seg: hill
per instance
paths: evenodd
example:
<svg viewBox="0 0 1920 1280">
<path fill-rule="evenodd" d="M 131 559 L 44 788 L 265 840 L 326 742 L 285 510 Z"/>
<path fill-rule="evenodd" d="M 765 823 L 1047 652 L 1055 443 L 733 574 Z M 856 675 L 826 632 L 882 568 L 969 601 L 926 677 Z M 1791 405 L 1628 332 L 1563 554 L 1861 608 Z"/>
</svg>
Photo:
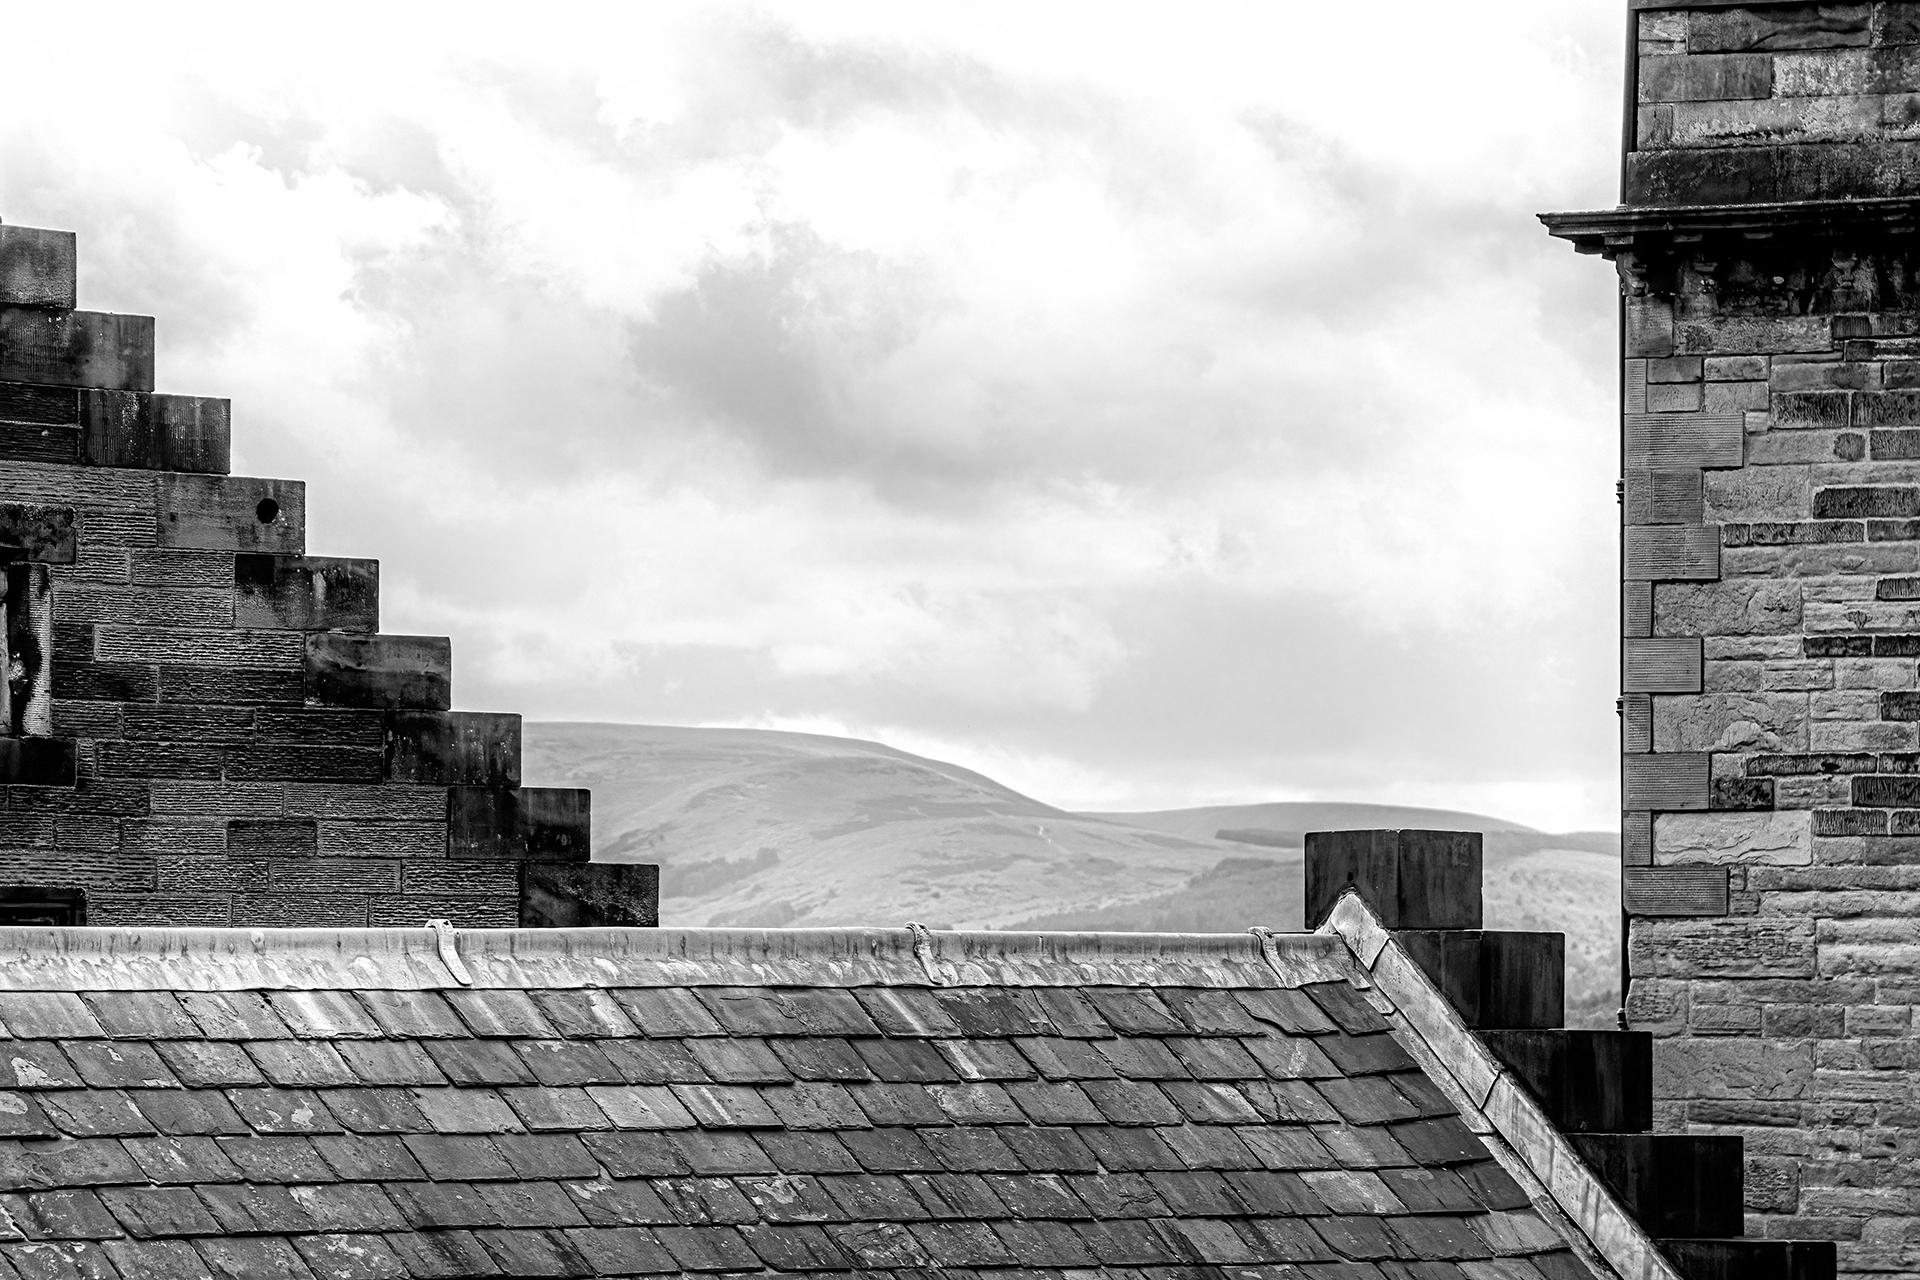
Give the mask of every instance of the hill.
<svg viewBox="0 0 1920 1280">
<path fill-rule="evenodd" d="M 1570 1007 L 1583 1025 L 1607 1025 L 1616 999 L 1618 838 L 1612 833 L 1549 834 L 1496 818 L 1461 812 L 1339 802 L 1263 804 L 1138 813 L 1075 814 L 1060 810 L 963 768 L 861 740 L 775 731 L 531 722 L 525 726 L 525 773 L 530 784 L 593 787 L 595 858 L 662 864 L 662 919 L 680 925 L 803 926 L 899 924 L 911 920 L 947 927 L 1234 931 L 1256 924 L 1295 930 L 1302 925 L 1303 832 L 1346 827 L 1417 826 L 1487 832 L 1487 911 L 1489 927 L 1552 929 L 1569 934 Z"/>
</svg>

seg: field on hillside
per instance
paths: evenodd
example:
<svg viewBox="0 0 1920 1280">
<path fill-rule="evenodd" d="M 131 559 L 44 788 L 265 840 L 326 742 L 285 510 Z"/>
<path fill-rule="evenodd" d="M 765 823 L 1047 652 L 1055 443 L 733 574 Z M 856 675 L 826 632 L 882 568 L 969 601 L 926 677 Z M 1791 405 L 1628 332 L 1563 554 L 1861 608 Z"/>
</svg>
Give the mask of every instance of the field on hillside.
<svg viewBox="0 0 1920 1280">
<path fill-rule="evenodd" d="M 795 733 L 623 725 L 529 723 L 525 727 L 525 773 L 529 784 L 592 787 L 595 859 L 660 863 L 663 921 L 684 926 L 897 925 L 913 920 L 940 927 L 1235 932 L 1256 924 L 1283 929 L 1301 928 L 1303 833 L 1308 830 L 1408 826 L 1485 831 L 1488 927 L 1550 929 L 1568 933 L 1570 1023 L 1609 1026 L 1617 999 L 1617 837 L 1611 833 L 1553 835 L 1478 814 L 1357 804 L 1259 804 L 1144 813 L 1072 814 L 1020 794 L 976 773 L 870 742 Z"/>
</svg>

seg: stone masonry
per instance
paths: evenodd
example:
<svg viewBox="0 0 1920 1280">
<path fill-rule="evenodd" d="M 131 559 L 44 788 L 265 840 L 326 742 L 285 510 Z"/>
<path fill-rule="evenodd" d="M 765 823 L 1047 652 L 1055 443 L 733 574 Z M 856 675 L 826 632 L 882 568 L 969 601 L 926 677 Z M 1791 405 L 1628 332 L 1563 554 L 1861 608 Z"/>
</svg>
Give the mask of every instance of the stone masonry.
<svg viewBox="0 0 1920 1280">
<path fill-rule="evenodd" d="M 1614 260 L 1623 289 L 1623 905 L 1629 926 L 1626 1024 L 1654 1032 L 1660 1125 L 1746 1138 L 1749 1235 L 1838 1241 L 1843 1274 L 1920 1275 L 1920 1045 L 1912 1015 L 1920 994 L 1920 418 L 1920 3 L 1678 5 L 1635 0 L 1628 151 L 1620 209 L 1546 216 L 1552 233 Z"/>
<path fill-rule="evenodd" d="M 77 311 L 73 234 L 0 225 L 0 613 L 8 694 L 0 710 L 0 921 L 113 925 L 412 926 L 440 917 L 464 927 L 655 923 L 655 868 L 588 862 L 588 792 L 521 786 L 519 716 L 451 711 L 451 649 L 446 639 L 380 633 L 378 561 L 306 555 L 304 487 L 296 481 L 229 476 L 229 402 L 155 393 L 153 319 Z"/>
</svg>

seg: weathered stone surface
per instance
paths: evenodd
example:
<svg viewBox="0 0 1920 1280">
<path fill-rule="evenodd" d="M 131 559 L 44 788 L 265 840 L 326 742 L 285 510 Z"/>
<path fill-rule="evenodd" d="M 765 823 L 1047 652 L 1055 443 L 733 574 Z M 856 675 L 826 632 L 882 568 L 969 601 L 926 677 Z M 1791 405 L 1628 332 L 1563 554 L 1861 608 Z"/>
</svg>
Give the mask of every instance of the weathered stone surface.
<svg viewBox="0 0 1920 1280">
<path fill-rule="evenodd" d="M 17 226 L 0 226 L 0 305 L 72 310 L 76 305 L 77 243 L 74 233 Z"/>
<path fill-rule="evenodd" d="M 658 867 L 644 864 L 565 863 L 528 862 L 521 864 L 521 902 L 518 925 L 524 928 L 572 927 L 649 927 L 658 925 Z"/>
<path fill-rule="evenodd" d="M 121 390 L 152 391 L 154 383 L 154 323 L 151 317 L 0 306 L 0 381 Z"/>
<path fill-rule="evenodd" d="M 451 696 L 451 645 L 446 638 L 376 634 L 366 635 L 332 632 L 313 632 L 306 635 L 304 684 L 309 699 L 333 705 L 447 710 Z"/>
<path fill-rule="evenodd" d="M 298 556 L 303 550 L 305 530 L 304 485 L 299 482 L 228 476 L 167 473 L 160 475 L 157 488 L 156 540 L 160 547 L 263 552 Z"/>
<path fill-rule="evenodd" d="M 1783 752 L 1805 750 L 1809 739 L 1808 694 L 1768 694 L 1755 692 L 1654 697 L 1653 702 L 1653 742 L 1655 751 L 1727 751 L 1761 750 Z"/>
<path fill-rule="evenodd" d="M 1812 487 L 1809 467 L 1785 465 L 1740 468 L 1736 470 L 1705 472 L 1703 478 L 1704 518 L 1710 522 L 1779 521 L 1811 516 Z"/>
<path fill-rule="evenodd" d="M 1660 636 L 1777 635 L 1797 628 L 1802 612 L 1799 586 L 1792 581 L 1736 580 L 1705 583 L 1656 583 L 1654 590 L 1654 630 Z"/>
<path fill-rule="evenodd" d="M 379 573 L 377 560 L 253 554 L 240 554 L 234 561 L 235 613 L 237 625 L 305 630 L 332 630 L 367 632 L 378 631 Z"/>
<path fill-rule="evenodd" d="M 1816 971 L 1815 926 L 1809 919 L 1748 917 L 1710 920 L 1633 920 L 1630 931 L 1629 968 L 1635 976 L 1686 978 L 1719 977 L 1812 977 Z"/>
<path fill-rule="evenodd" d="M 1715 526 L 1679 524 L 1630 526 L 1625 530 L 1624 551 L 1624 574 L 1628 580 L 1712 580 L 1719 576 L 1720 531 Z"/>
<path fill-rule="evenodd" d="M 0 552 L 9 557 L 50 564 L 74 564 L 76 557 L 75 514 L 73 508 L 0 502 Z"/>
<path fill-rule="evenodd" d="M 1658 1039 L 1654 1049 L 1655 1091 L 1662 1096 L 1788 1100 L 1805 1097 L 1813 1084 L 1814 1066 L 1811 1042 L 1775 1042 L 1747 1036 L 1706 1038 L 1689 1036 Z"/>
<path fill-rule="evenodd" d="M 1743 8 L 1705 9 L 1690 13 L 1687 40 L 1689 54 L 1735 51 L 1783 51 L 1866 46 L 1870 39 L 1872 5 L 1864 2 Z"/>
<path fill-rule="evenodd" d="M 1811 814 L 1807 811 L 1744 813 L 1665 813 L 1655 818 L 1655 864 L 1697 864 L 1742 865 L 1754 864 L 1803 865 L 1810 863 L 1813 855 Z"/>
</svg>

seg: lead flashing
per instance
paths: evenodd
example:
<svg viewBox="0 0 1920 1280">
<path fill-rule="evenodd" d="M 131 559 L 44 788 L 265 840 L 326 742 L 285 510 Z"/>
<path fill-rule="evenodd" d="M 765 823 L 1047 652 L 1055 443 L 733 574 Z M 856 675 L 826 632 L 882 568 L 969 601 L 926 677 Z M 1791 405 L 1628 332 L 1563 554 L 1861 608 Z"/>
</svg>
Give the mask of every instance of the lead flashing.
<svg viewBox="0 0 1920 1280">
<path fill-rule="evenodd" d="M 463 986 L 455 961 L 478 988 L 718 986 L 899 986 L 958 985 L 1088 985 L 1253 988 L 1352 980 L 1355 970 L 1345 944 L 1331 935 L 1271 934 L 1279 966 L 1270 966 L 1260 940 L 1248 935 L 805 929 L 758 930 L 621 928 L 514 930 L 351 929 L 147 929 L 0 927 L 0 990 L 42 991 L 312 989 L 435 989 Z"/>
</svg>

